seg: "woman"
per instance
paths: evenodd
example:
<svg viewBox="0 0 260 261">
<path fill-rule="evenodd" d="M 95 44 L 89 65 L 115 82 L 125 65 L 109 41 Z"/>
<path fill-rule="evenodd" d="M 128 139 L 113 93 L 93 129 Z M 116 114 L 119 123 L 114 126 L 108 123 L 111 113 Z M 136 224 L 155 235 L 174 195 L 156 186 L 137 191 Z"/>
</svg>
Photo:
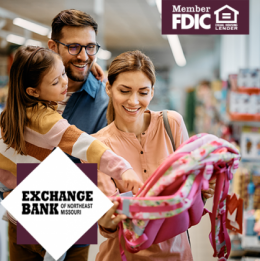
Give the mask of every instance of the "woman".
<svg viewBox="0 0 260 261">
<path fill-rule="evenodd" d="M 124 53 L 115 58 L 110 67 L 108 73 L 108 81 L 106 85 L 106 91 L 110 98 L 107 116 L 109 125 L 97 133 L 92 135 L 104 143 L 116 153 L 126 159 L 132 166 L 135 171 L 143 182 L 147 180 L 161 163 L 166 159 L 169 154 L 173 153 L 172 144 L 165 130 L 161 112 L 154 112 L 146 109 L 154 96 L 155 73 L 154 66 L 149 58 L 139 51 L 133 51 Z M 193 260 L 186 232 L 164 242 L 153 245 L 147 249 L 134 254 L 124 251 L 128 261 L 136 260 L 149 261 L 154 260 L 189 261 Z M 122 219 L 127 218 L 123 215 L 119 215 L 115 219 L 112 215 L 117 206 L 116 202 L 113 207 L 99 221 L 101 235 L 109 239 L 100 245 L 100 251 L 96 257 L 96 261 L 121 261 L 121 257 L 119 247 L 117 225 Z M 168 119 L 177 149 L 189 137 L 181 115 L 173 111 L 168 111 Z M 110 177 L 100 172 L 98 183 L 99 187 L 106 195 L 110 196 L 116 193 L 114 184 Z M 115 183 L 120 193 L 126 192 L 121 181 L 115 179 Z M 211 197 L 212 189 L 202 193 L 205 198 Z M 125 249 L 123 239 L 121 239 L 123 248 Z"/>
</svg>

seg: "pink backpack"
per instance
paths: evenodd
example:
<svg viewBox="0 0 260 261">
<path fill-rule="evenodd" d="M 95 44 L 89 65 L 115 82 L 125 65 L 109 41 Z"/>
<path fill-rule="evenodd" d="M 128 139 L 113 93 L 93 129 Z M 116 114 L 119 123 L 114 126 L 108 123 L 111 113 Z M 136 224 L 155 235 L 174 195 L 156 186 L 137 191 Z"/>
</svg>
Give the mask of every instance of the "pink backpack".
<svg viewBox="0 0 260 261">
<path fill-rule="evenodd" d="M 116 213 L 125 214 L 128 218 L 119 224 L 119 242 L 122 235 L 124 236 L 126 249 L 130 252 L 134 253 L 171 238 L 185 231 L 190 227 L 199 223 L 202 216 L 206 213 L 210 213 L 211 227 L 210 239 L 214 252 L 213 257 L 219 257 L 219 260 L 227 260 L 230 253 L 231 244 L 225 224 L 226 216 L 226 199 L 229 187 L 229 182 L 232 178 L 234 170 L 238 167 L 240 155 L 236 147 L 228 142 L 213 135 L 207 134 L 199 134 L 192 137 L 184 143 L 159 166 L 152 176 L 148 179 L 135 197 L 111 197 L 111 199 L 120 203 Z M 205 209 L 201 193 L 201 189 L 208 189 L 210 179 L 216 177 L 216 185 L 212 213 Z M 122 260 L 126 260 L 124 253 L 120 244 Z"/>
</svg>

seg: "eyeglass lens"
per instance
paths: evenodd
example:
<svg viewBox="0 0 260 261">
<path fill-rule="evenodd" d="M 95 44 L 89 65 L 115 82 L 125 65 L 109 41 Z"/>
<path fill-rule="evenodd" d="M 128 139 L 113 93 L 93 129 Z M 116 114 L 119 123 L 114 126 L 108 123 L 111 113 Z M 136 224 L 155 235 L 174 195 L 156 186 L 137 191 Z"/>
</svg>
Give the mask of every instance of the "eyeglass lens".
<svg viewBox="0 0 260 261">
<path fill-rule="evenodd" d="M 74 44 L 69 46 L 69 50 L 70 54 L 75 55 L 79 54 L 79 53 L 81 49 L 81 45 L 77 44 Z M 97 45 L 93 44 L 93 45 L 91 44 L 87 46 L 86 49 L 87 54 L 91 55 L 95 55 L 96 54 L 98 49 Z"/>
</svg>

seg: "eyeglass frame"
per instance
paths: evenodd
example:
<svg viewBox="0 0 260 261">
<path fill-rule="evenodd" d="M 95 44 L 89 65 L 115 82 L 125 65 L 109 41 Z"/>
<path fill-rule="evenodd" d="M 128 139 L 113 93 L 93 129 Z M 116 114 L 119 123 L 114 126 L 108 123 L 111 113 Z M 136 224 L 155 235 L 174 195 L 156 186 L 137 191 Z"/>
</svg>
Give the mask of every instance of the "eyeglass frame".
<svg viewBox="0 0 260 261">
<path fill-rule="evenodd" d="M 59 43 L 67 47 L 68 49 L 68 53 L 71 55 L 75 56 L 80 54 L 82 50 L 82 47 L 86 48 L 85 49 L 85 53 L 90 56 L 93 56 L 97 54 L 101 46 L 97 43 L 90 43 L 87 45 L 82 45 L 78 43 L 74 43 L 68 44 L 63 43 L 57 40 L 53 40 L 57 43 Z M 71 54 L 69 50 L 70 46 L 70 45 L 74 45 L 76 44 L 80 46 L 80 51 L 76 54 Z M 87 49 L 87 47 L 90 45 L 96 45 L 97 47 L 97 52 L 94 54 L 88 54 Z"/>
</svg>

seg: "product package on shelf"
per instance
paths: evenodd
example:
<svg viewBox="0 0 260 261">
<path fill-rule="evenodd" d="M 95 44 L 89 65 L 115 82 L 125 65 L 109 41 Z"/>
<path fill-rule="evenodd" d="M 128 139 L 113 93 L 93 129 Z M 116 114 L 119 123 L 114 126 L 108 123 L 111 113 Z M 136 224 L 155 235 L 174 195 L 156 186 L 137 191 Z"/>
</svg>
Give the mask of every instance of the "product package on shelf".
<svg viewBox="0 0 260 261">
<path fill-rule="evenodd" d="M 253 173 L 252 172 L 253 176 L 253 182 L 255 186 L 254 199 L 254 209 L 260 209 L 260 169 L 255 169 Z"/>
<path fill-rule="evenodd" d="M 230 103 L 231 107 L 230 108 L 230 112 L 245 113 L 253 114 L 258 113 L 260 113 L 259 107 L 260 103 L 260 93 L 258 94 L 251 94 L 236 92 L 231 92 L 230 95 Z"/>
<path fill-rule="evenodd" d="M 238 194 L 243 200 L 244 205 L 244 209 L 247 208 L 248 204 L 248 198 L 247 187 L 249 183 L 250 179 L 249 178 L 249 173 L 247 169 L 246 168 L 242 168 L 240 167 L 235 173 L 233 177 L 232 188 L 232 192 Z"/>
<path fill-rule="evenodd" d="M 241 139 L 240 143 L 241 149 L 242 158 L 244 159 L 251 160 L 256 160 L 260 159 L 260 128 L 252 127 L 243 127 L 241 135 Z"/>
<path fill-rule="evenodd" d="M 229 75 L 230 92 L 228 101 L 228 105 L 230 117 L 231 120 L 236 121 L 260 121 L 260 69 L 241 69 L 236 77 L 236 74 Z"/>
<path fill-rule="evenodd" d="M 260 70 L 258 69 L 240 69 L 239 71 L 237 83 L 239 88 L 260 88 Z"/>
</svg>

